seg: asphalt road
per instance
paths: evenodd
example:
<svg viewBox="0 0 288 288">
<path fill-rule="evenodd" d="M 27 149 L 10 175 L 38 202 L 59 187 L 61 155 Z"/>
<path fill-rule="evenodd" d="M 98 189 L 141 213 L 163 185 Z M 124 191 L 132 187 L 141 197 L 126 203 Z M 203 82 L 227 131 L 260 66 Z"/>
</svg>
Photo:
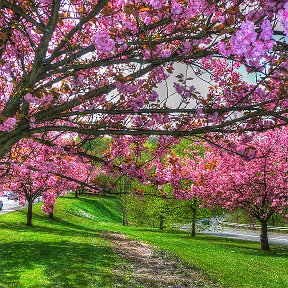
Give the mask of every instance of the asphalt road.
<svg viewBox="0 0 288 288">
<path fill-rule="evenodd" d="M 213 235 L 221 237 L 236 239 L 241 240 L 246 240 L 251 241 L 260 242 L 260 231 L 258 230 L 254 230 L 240 229 L 228 227 L 223 227 L 221 231 L 205 230 L 201 232 L 203 233 Z M 283 233 L 269 232 L 268 231 L 268 235 L 269 243 L 272 244 L 288 246 L 288 234 Z"/>
<path fill-rule="evenodd" d="M 23 208 L 23 206 L 21 205 L 19 205 L 19 201 L 9 200 L 8 201 L 7 197 L 0 197 L 0 201 L 1 199 L 3 202 L 3 207 L 1 211 L 0 210 L 0 214 L 4 214 Z"/>
</svg>

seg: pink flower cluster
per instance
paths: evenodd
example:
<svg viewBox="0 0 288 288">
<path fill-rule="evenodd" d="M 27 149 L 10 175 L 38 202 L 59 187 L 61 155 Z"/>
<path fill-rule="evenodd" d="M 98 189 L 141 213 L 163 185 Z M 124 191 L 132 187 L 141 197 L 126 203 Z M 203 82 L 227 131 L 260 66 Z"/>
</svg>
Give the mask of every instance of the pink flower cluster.
<svg viewBox="0 0 288 288">
<path fill-rule="evenodd" d="M 144 107 L 145 103 L 145 97 L 146 99 L 145 95 L 144 95 L 141 94 L 136 97 L 132 99 L 131 99 L 130 103 L 129 103 L 131 107 L 134 111 L 138 111 L 140 109 Z"/>
<path fill-rule="evenodd" d="M 139 83 L 134 83 L 136 82 L 130 83 L 123 83 L 119 81 L 117 81 L 116 84 L 117 91 L 122 94 L 127 95 L 131 95 L 137 92 L 140 86 Z"/>
<path fill-rule="evenodd" d="M 176 1 L 174 1 L 176 0 L 172 1 L 171 10 L 172 8 L 172 13 L 176 15 L 178 15 L 182 13 L 183 9 L 180 4 Z"/>
<path fill-rule="evenodd" d="M 47 213 L 45 214 L 49 214 L 53 213 L 54 209 L 54 206 L 57 198 L 57 194 L 52 192 L 50 191 L 52 190 L 49 190 L 43 193 L 44 205 L 42 207 L 43 212 Z"/>
<path fill-rule="evenodd" d="M 236 33 L 230 40 L 230 47 L 223 42 L 219 42 L 218 45 L 219 53 L 225 56 L 236 55 L 240 57 L 244 57 L 248 63 L 257 66 L 259 66 L 262 59 L 268 56 L 268 54 L 272 49 L 274 44 L 274 40 L 272 38 L 273 35 L 272 26 L 269 20 L 264 20 L 260 27 L 262 31 L 258 37 L 258 35 L 255 30 L 255 24 L 251 21 L 247 21 L 243 22 L 240 28 Z"/>
<path fill-rule="evenodd" d="M 104 53 L 108 53 L 112 52 L 115 48 L 115 41 L 112 39 L 111 38 L 109 33 L 110 32 L 102 30 L 104 31 L 100 31 L 92 37 L 92 40 L 95 46 L 96 50 L 97 50 Z"/>
<path fill-rule="evenodd" d="M 8 119 L 3 122 L 3 124 L 0 124 L 0 131 L 10 131 L 16 126 L 16 122 L 17 122 L 16 118 L 12 117 L 9 117 Z"/>
<path fill-rule="evenodd" d="M 174 87 L 176 91 L 182 98 L 183 103 L 188 104 L 190 103 L 191 99 L 192 96 L 195 91 L 195 86 L 191 85 L 190 87 L 186 87 L 177 83 L 174 82 Z"/>
<path fill-rule="evenodd" d="M 44 95 L 43 97 L 39 98 L 35 96 L 34 96 L 30 93 L 29 93 L 25 95 L 24 98 L 29 104 L 41 105 L 42 104 L 49 103 L 53 100 L 53 96 L 51 95 Z"/>
<path fill-rule="evenodd" d="M 165 0 L 149 0 L 150 4 L 153 8 L 158 9 L 164 6 L 165 2 Z M 147 2 L 149 1 L 144 1 Z"/>
<path fill-rule="evenodd" d="M 282 128 L 256 135 L 247 135 L 238 142 L 233 139 L 233 146 L 227 145 L 228 151 L 220 149 L 214 148 L 210 151 L 205 153 L 204 159 L 199 162 L 196 173 L 195 172 L 193 191 L 203 199 L 207 206 L 215 206 L 219 205 L 227 209 L 243 208 L 249 216 L 256 216 L 258 220 L 268 220 L 275 213 L 283 213 L 288 204 L 288 198 L 287 191 L 288 187 L 287 176 L 288 169 L 287 156 L 288 139 L 287 128 Z M 228 150 L 236 150 L 236 153 L 229 153 Z"/>
<path fill-rule="evenodd" d="M 52 2 L 52 0 L 38 0 L 39 3 L 43 4 L 43 6 L 47 6 L 51 4 Z"/>
<path fill-rule="evenodd" d="M 278 17 L 281 24 L 283 25 L 284 29 L 284 33 L 285 33 L 287 37 L 288 35 L 288 2 L 286 2 L 283 8 L 284 9 L 281 9 L 278 13 Z"/>
</svg>

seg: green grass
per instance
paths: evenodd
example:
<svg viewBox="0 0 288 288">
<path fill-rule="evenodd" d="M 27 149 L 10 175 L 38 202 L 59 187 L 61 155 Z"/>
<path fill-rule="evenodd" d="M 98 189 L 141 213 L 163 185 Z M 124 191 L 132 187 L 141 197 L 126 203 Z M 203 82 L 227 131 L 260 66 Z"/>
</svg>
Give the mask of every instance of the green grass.
<svg viewBox="0 0 288 288">
<path fill-rule="evenodd" d="M 25 210 L 0 216 L 0 247 L 1 251 L 0 264 L 0 287 L 97 287 L 112 287 L 118 283 L 122 283 L 122 278 L 114 276 L 113 269 L 118 265 L 122 265 L 122 261 L 113 253 L 110 243 L 101 237 L 101 232 L 97 227 L 97 222 L 75 215 L 76 209 L 86 208 L 88 214 L 95 212 L 95 200 L 85 199 L 80 200 L 67 197 L 58 199 L 55 212 L 56 220 L 48 219 L 40 209 L 41 204 L 34 205 L 33 227 L 25 227 Z M 109 211 L 114 207 L 120 205 L 116 200 L 107 199 L 97 199 L 96 203 L 101 204 L 102 215 L 99 214 L 100 209 L 94 213 L 96 221 L 107 221 L 110 211 L 112 219 L 108 220 L 112 223 L 121 219 L 116 209 Z"/>
<path fill-rule="evenodd" d="M 134 238 L 148 242 L 161 249 L 169 251 L 176 255 L 191 265 L 201 269 L 211 278 L 225 286 L 244 288 L 242 287 L 284 288 L 288 288 L 288 249 L 284 247 L 278 247 L 272 246 L 272 252 L 263 252 L 259 250 L 259 244 L 246 241 L 239 241 L 232 239 L 227 239 L 205 235 L 198 235 L 196 239 L 191 239 L 189 235 L 177 232 L 160 232 L 150 229 L 142 229 L 128 228 L 120 229 L 125 233 L 130 235 Z"/>
<path fill-rule="evenodd" d="M 148 242 L 161 249 L 169 251 L 176 255 L 188 263 L 202 270 L 211 278 L 228 287 L 243 287 L 288 288 L 288 248 L 272 246 L 272 251 L 268 252 L 259 251 L 259 244 L 245 241 L 232 240 L 210 236 L 201 235 L 193 239 L 183 232 L 160 232 L 155 229 L 121 226 L 120 204 L 118 200 L 111 198 L 88 197 L 77 199 L 70 196 L 58 198 L 55 212 L 55 220 L 48 219 L 41 211 L 38 204 L 34 206 L 33 227 L 25 227 L 25 210 L 0 216 L 0 242 L 2 254 L 0 258 L 0 287 L 116 287 L 121 282 L 125 288 L 125 276 L 116 276 L 112 269 L 123 265 L 123 260 L 114 254 L 109 243 L 101 235 L 103 230 L 117 231 L 125 233 L 134 238 Z"/>
</svg>

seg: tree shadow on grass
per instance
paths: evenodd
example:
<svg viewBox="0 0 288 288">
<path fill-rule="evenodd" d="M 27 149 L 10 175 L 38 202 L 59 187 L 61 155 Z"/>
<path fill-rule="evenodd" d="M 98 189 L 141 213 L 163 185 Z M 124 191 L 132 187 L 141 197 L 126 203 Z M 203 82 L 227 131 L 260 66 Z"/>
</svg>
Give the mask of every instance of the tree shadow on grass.
<svg viewBox="0 0 288 288">
<path fill-rule="evenodd" d="M 255 255 L 262 255 L 258 253 L 260 252 L 268 256 L 268 255 L 273 256 L 277 256 L 282 255 L 288 257 L 288 247 L 286 246 L 277 245 L 271 244 L 270 245 L 271 250 L 270 251 L 266 251 L 260 250 L 260 242 L 252 241 L 236 239 L 210 235 L 201 234 L 197 239 L 197 235 L 195 239 L 196 240 L 202 240 L 220 245 L 224 247 L 228 247 L 242 249 L 247 251 L 247 253 L 255 253 Z"/>
<path fill-rule="evenodd" d="M 122 281 L 120 276 L 115 276 L 112 272 L 116 259 L 110 247 L 99 244 L 95 244 L 75 243 L 67 241 L 49 242 L 24 241 L 20 242 L 11 242 L 0 245 L 2 253 L 0 260 L 1 277 L 0 280 L 0 287 L 74 287 L 114 287 L 113 283 Z"/>
<path fill-rule="evenodd" d="M 37 233 L 39 232 L 50 233 L 54 233 L 63 236 L 68 236 L 72 234 L 76 237 L 78 235 L 82 237 L 84 232 L 86 236 L 90 236 L 94 235 L 99 234 L 100 229 L 98 229 L 98 225 L 97 221 L 94 221 L 89 219 L 85 219 L 83 225 L 79 222 L 74 223 L 67 221 L 63 220 L 62 218 L 58 218 L 57 216 L 53 219 L 48 218 L 48 216 L 44 214 L 43 215 L 39 214 L 34 214 L 32 219 L 33 225 L 32 227 L 27 226 L 25 221 L 26 215 L 25 211 L 18 211 L 13 213 L 19 213 L 20 217 L 19 218 L 23 216 L 23 220 L 12 223 L 11 222 L 7 223 L 5 221 L 1 222 L 0 220 L 0 227 L 13 231 L 26 232 L 33 232 Z M 86 227 L 88 220 L 89 224 L 90 227 Z M 80 216 L 79 221 L 84 220 Z"/>
<path fill-rule="evenodd" d="M 36 225 L 29 227 L 24 225 L 2 226 L 5 230 L 18 233 L 31 233 L 39 235 L 43 234 L 44 235 L 49 235 L 53 237 L 57 236 L 62 237 L 83 237 L 81 238 L 90 237 L 100 237 L 102 232 L 101 230 L 95 229 L 89 229 L 85 227 L 64 221 L 59 221 L 51 220 L 49 221 L 55 221 L 55 225 L 52 224 L 48 226 L 44 225 Z M 40 236 L 43 237 L 45 236 Z"/>
<path fill-rule="evenodd" d="M 286 257 L 288 260 L 288 247 L 284 246 L 282 246 L 270 245 L 270 249 L 269 251 L 265 251 L 260 249 L 260 243 L 258 248 L 246 246 L 244 241 L 243 243 L 240 247 L 239 243 L 238 245 L 236 245 L 232 243 L 230 244 L 226 243 L 222 245 L 233 250 L 234 249 L 241 249 L 241 253 L 243 254 L 247 254 L 260 257 L 264 256 L 267 257 L 272 257 L 281 258 L 285 259 Z"/>
</svg>

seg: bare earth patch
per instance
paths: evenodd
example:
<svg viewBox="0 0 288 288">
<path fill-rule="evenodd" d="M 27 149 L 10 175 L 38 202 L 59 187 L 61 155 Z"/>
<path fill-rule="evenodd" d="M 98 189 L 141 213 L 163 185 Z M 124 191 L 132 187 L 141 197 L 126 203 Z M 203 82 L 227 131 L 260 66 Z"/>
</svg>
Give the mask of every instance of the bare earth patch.
<svg viewBox="0 0 288 288">
<path fill-rule="evenodd" d="M 197 269 L 181 262 L 181 261 L 174 256 L 166 252 L 156 250 L 156 249 L 149 245 L 135 240 L 131 240 L 124 234 L 112 232 L 106 232 L 104 235 L 106 239 L 110 240 L 117 254 L 125 259 L 123 266 L 118 268 L 114 271 L 115 275 L 125 277 L 125 284 L 122 282 L 115 286 L 120 287 L 160 287 L 191 287 L 220 288 L 221 286 L 212 282 L 202 273 Z"/>
</svg>

